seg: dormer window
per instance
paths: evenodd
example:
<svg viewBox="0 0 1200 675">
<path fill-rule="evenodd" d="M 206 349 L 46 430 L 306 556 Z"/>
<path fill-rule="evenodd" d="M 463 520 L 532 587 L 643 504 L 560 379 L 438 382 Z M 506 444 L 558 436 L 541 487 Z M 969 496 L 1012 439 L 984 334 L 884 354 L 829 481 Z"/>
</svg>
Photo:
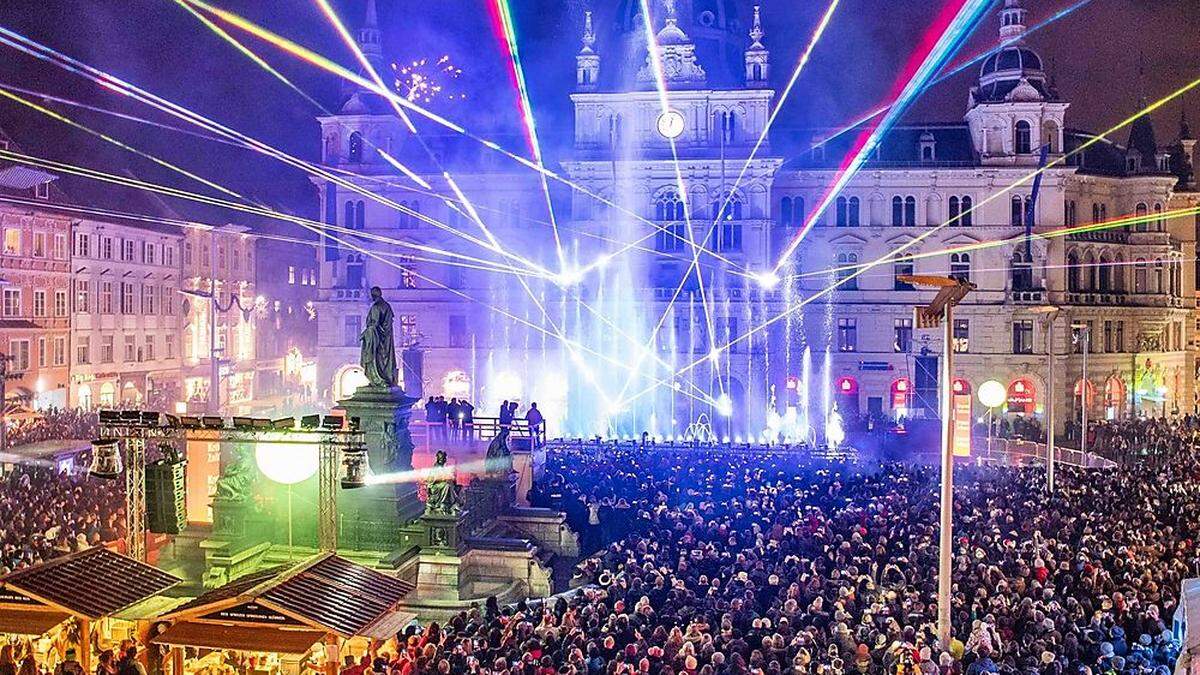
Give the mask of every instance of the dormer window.
<svg viewBox="0 0 1200 675">
<path fill-rule="evenodd" d="M 35 187 L 35 197 L 39 199 L 49 199 L 50 195 L 50 184 L 47 180 L 47 182 L 38 183 Z"/>
<path fill-rule="evenodd" d="M 1128 172 L 1133 173 L 1137 173 L 1139 170 L 1139 158 L 1136 154 L 1126 157 L 1126 168 Z"/>
<path fill-rule="evenodd" d="M 919 141 L 919 151 L 921 162 L 932 162 L 936 161 L 936 141 L 934 135 L 928 131 L 921 134 Z"/>
<path fill-rule="evenodd" d="M 1158 170 L 1161 172 L 1170 172 L 1170 154 L 1163 154 L 1158 157 Z"/>
</svg>

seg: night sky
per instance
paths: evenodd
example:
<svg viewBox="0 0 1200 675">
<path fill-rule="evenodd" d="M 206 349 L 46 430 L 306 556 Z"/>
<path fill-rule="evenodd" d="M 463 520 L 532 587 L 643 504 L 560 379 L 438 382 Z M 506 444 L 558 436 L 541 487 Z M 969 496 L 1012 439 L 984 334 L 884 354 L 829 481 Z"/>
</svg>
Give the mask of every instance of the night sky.
<svg viewBox="0 0 1200 675">
<path fill-rule="evenodd" d="M 171 0 L 7 0 L 0 10 L 0 24 L 302 157 L 317 158 L 317 109 L 232 49 Z M 1029 44 L 1043 55 L 1062 96 L 1070 102 L 1068 125 L 1098 131 L 1135 112 L 1140 92 L 1154 100 L 1200 75 L 1200 0 L 1095 0 L 1089 5 L 1032 37 Z M 780 133 L 801 126 L 837 126 L 879 103 L 941 2 L 928 0 L 844 0 L 780 118 Z M 386 50 L 395 62 L 447 54 L 465 73 L 452 87 L 469 101 L 443 104 L 435 109 L 473 129 L 490 134 L 515 130 L 515 96 L 508 84 L 504 61 L 483 0 L 378 0 Z M 584 6 L 596 8 L 598 33 L 610 30 L 613 0 L 512 0 L 526 73 L 543 139 L 569 139 L 569 101 Z M 252 153 L 63 106 L 53 106 L 77 120 L 259 198 L 294 211 L 312 210 L 315 199 L 305 176 Z M 0 124 L 27 152 L 91 166 L 121 167 L 159 181 L 179 181 L 9 101 L 0 101 Z M 353 60 L 309 0 L 212 0 L 347 65 Z M 25 87 L 179 124 L 3 46 L 0 83 Z M 776 86 L 781 88 L 826 4 L 824 0 L 761 0 Z M 976 72 L 973 68 L 927 92 L 908 117 L 920 121 L 959 121 L 965 111 L 968 87 Z M 325 106 L 337 106 L 340 87 L 334 79 L 261 43 L 248 43 Z M 991 12 L 960 55 L 971 56 L 996 44 L 998 22 Z M 1169 144 L 1178 135 L 1179 103 L 1154 116 L 1160 145 Z M 1072 3 L 1066 0 L 1025 0 L 1032 24 Z M 353 28 L 361 21 L 364 0 L 334 2 Z M 1185 101 L 1194 129 L 1200 131 L 1199 92 Z M 1138 69 L 1143 62 L 1146 75 L 1139 86 Z"/>
</svg>

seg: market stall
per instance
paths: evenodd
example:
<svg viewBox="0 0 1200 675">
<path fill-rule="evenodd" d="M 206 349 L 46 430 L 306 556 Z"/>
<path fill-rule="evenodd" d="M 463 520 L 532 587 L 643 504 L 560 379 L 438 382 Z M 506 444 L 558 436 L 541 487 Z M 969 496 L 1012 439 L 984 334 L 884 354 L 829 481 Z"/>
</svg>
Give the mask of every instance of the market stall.
<svg viewBox="0 0 1200 675">
<path fill-rule="evenodd" d="M 135 610 L 181 582 L 177 577 L 102 547 L 93 547 L 0 577 L 0 634 L 39 639 L 42 663 L 55 662 L 63 654 L 50 652 L 76 646 L 85 672 L 92 672 L 92 645 L 118 641 L 134 634 L 136 624 L 150 617 Z"/>
<path fill-rule="evenodd" d="M 172 647 L 173 673 L 258 671 L 268 673 L 299 673 L 303 664 L 337 675 L 340 653 L 363 653 L 375 642 L 389 640 L 415 617 L 398 609 L 399 603 L 414 589 L 414 585 L 329 553 L 320 553 L 296 564 L 277 567 L 246 575 L 167 612 L 159 619 L 170 623 L 151 642 Z M 187 659 L 182 648 L 191 648 Z"/>
</svg>

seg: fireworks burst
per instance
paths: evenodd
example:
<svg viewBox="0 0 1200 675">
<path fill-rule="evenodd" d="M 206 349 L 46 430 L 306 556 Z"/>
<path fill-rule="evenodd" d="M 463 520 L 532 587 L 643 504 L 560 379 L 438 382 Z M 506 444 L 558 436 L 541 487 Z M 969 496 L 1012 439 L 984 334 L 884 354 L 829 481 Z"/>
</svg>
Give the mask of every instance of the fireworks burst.
<svg viewBox="0 0 1200 675">
<path fill-rule="evenodd" d="M 398 92 L 411 102 L 428 104 L 436 100 L 445 101 L 464 100 L 466 97 L 464 93 L 453 90 L 455 81 L 461 76 L 462 70 L 453 63 L 448 55 L 443 55 L 435 61 L 425 58 L 415 60 L 406 65 L 392 64 L 397 77 L 396 84 Z"/>
</svg>

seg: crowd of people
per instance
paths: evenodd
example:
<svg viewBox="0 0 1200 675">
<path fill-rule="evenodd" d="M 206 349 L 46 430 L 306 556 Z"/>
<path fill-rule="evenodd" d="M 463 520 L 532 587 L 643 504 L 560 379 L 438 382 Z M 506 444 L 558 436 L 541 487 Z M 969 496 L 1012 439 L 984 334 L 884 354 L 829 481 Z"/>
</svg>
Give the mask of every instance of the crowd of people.
<svg viewBox="0 0 1200 675">
<path fill-rule="evenodd" d="M 956 479 L 952 641 L 941 646 L 935 636 L 938 545 L 938 473 L 927 468 L 896 463 L 801 465 L 789 454 L 680 453 L 623 448 L 601 453 L 552 452 L 531 497 L 535 504 L 563 509 L 593 554 L 577 567 L 577 592 L 542 603 L 503 609 L 492 603 L 410 635 L 401 655 L 385 656 L 374 672 L 425 673 L 615 673 L 680 674 L 770 673 L 979 675 L 990 672 L 1043 674 L 1170 673 L 1181 646 L 1171 629 L 1182 580 L 1199 574 L 1196 543 L 1200 528 L 1200 463 L 1182 446 L 1161 463 L 1131 463 L 1109 471 L 1060 468 L 1056 493 L 1047 496 L 1041 468 L 962 467 Z"/>
<path fill-rule="evenodd" d="M 61 471 L 51 466 L 30 463 L 13 465 L 0 475 L 0 564 L 0 575 L 95 545 L 123 540 L 125 532 L 123 481 L 89 479 L 86 473 Z M 76 459 L 77 463 L 88 461 L 86 451 Z"/>
<path fill-rule="evenodd" d="M 50 408 L 25 417 L 10 417 L 6 419 L 7 431 L 7 442 L 10 447 L 51 440 L 82 439 L 89 440 L 95 437 L 98 432 L 98 419 L 96 413 L 77 409 L 66 409 Z"/>
</svg>

